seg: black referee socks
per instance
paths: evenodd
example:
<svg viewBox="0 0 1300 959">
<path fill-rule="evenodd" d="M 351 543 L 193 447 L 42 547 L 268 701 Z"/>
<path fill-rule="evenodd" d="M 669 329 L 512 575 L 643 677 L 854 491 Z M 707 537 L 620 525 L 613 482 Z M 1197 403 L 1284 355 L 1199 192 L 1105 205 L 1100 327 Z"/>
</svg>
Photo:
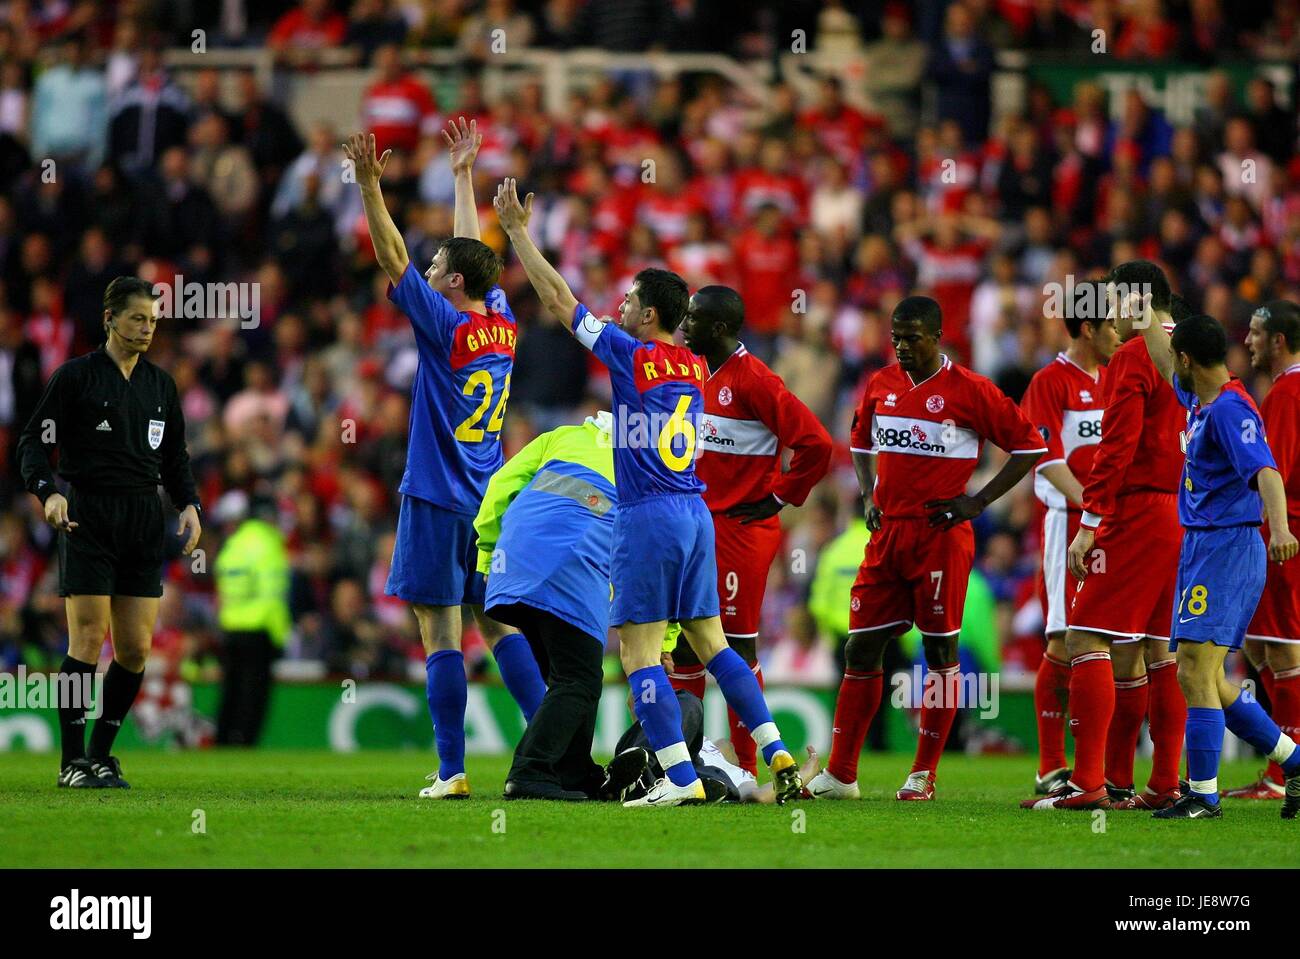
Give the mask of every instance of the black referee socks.
<svg viewBox="0 0 1300 959">
<path fill-rule="evenodd" d="M 142 685 L 143 671 L 135 673 L 123 668 L 115 658 L 106 672 L 102 694 L 102 713 L 94 725 L 90 739 L 89 756 L 92 760 L 103 760 L 109 757 L 116 736 Z"/>
<path fill-rule="evenodd" d="M 68 655 L 60 666 L 57 674 L 58 708 L 62 756 L 62 763 L 65 767 L 71 761 L 85 758 L 85 739 L 86 711 L 93 695 L 93 685 L 97 665 L 77 660 Z"/>
</svg>

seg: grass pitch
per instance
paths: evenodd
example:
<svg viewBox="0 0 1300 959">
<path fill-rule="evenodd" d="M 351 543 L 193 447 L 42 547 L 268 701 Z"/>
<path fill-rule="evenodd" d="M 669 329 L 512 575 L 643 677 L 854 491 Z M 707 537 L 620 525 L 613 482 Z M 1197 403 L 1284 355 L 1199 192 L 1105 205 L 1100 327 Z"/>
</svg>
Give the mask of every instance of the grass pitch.
<svg viewBox="0 0 1300 959">
<path fill-rule="evenodd" d="M 892 793 L 908 772 L 908 756 L 867 755 L 862 762 L 863 801 L 633 810 L 608 805 L 502 801 L 500 794 L 508 758 L 471 758 L 467 767 L 476 798 L 459 802 L 430 802 L 415 797 L 435 759 L 417 752 L 329 753 L 210 751 L 193 753 L 123 752 L 124 770 L 134 789 L 90 792 L 55 789 L 57 755 L 0 754 L 0 867 L 509 867 L 1160 867 L 1300 867 L 1300 821 L 1282 822 L 1277 802 L 1225 801 L 1225 817 L 1218 821 L 1160 822 L 1143 813 L 1110 813 L 1101 822 L 1088 813 L 1043 813 L 1020 810 L 1015 804 L 1032 793 L 1033 760 L 1029 757 L 945 757 L 935 803 L 897 803 Z M 1260 763 L 1238 763 L 1224 767 L 1219 780 L 1231 787 L 1254 777 Z"/>
</svg>

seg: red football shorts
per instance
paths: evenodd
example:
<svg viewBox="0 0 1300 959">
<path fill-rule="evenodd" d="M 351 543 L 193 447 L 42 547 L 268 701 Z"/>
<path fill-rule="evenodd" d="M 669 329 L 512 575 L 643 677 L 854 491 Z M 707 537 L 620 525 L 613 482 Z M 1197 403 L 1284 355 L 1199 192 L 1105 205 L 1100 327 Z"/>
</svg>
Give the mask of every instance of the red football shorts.
<svg viewBox="0 0 1300 959">
<path fill-rule="evenodd" d="M 1134 642 L 1145 636 L 1167 640 L 1174 607 L 1174 597 L 1183 529 L 1178 522 L 1176 493 L 1136 492 L 1118 497 L 1115 514 L 1105 518 L 1095 538 L 1093 551 L 1087 559 L 1088 577 L 1076 587 L 1068 619 L 1069 628 L 1106 635 L 1116 643 Z"/>
<path fill-rule="evenodd" d="M 894 626 L 900 634 L 913 624 L 926 636 L 956 635 L 960 630 L 964 603 L 974 556 L 974 535 L 969 523 L 963 523 L 946 532 L 930 527 L 926 517 L 885 518 L 881 531 L 872 535 L 850 596 L 850 634 Z"/>
<path fill-rule="evenodd" d="M 746 525 L 719 513 L 714 513 L 715 547 L 721 620 L 724 633 L 729 637 L 744 638 L 758 637 L 762 607 L 769 572 L 782 538 L 781 524 L 776 516 Z"/>
<path fill-rule="evenodd" d="M 1269 642 L 1300 643 L 1300 556 L 1281 564 L 1270 561 L 1267 566 L 1267 577 L 1265 587 L 1254 616 L 1244 638 Z M 1298 528 L 1295 517 L 1290 520 L 1292 531 Z M 1261 530 L 1267 545 L 1268 539 L 1267 526 Z"/>
<path fill-rule="evenodd" d="M 1039 598 L 1043 609 L 1046 635 L 1062 633 L 1067 629 L 1067 615 L 1077 582 L 1068 569 L 1068 547 L 1079 529 L 1082 513 L 1075 509 L 1045 508 L 1042 512 L 1042 567 L 1038 585 Z"/>
</svg>

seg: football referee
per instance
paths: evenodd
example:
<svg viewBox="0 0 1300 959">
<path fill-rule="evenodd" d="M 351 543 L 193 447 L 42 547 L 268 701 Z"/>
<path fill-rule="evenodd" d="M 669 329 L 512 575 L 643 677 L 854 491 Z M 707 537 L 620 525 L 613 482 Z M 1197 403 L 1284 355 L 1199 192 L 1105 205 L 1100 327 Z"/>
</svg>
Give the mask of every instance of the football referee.
<svg viewBox="0 0 1300 959">
<path fill-rule="evenodd" d="M 161 575 L 168 530 L 157 488 L 160 482 L 181 514 L 176 536 L 183 537 L 183 552 L 188 555 L 200 538 L 199 504 L 185 443 L 185 423 L 173 377 L 145 359 L 157 326 L 152 286 L 137 277 L 117 277 L 105 290 L 103 318 L 107 342 L 98 350 L 66 362 L 54 372 L 18 444 L 18 459 L 25 488 L 41 500 L 46 521 L 58 531 L 59 589 L 65 600 L 70 646 L 58 676 L 62 764 L 57 786 L 75 788 L 127 788 L 118 760 L 110 755 L 114 739 L 140 688 L 162 593 Z M 103 679 L 101 708 L 86 750 L 86 697 L 69 696 L 68 691 L 90 689 L 105 634 L 111 632 L 113 659 Z M 59 475 L 70 484 L 66 498 L 57 491 L 49 453 L 57 448 Z"/>
</svg>

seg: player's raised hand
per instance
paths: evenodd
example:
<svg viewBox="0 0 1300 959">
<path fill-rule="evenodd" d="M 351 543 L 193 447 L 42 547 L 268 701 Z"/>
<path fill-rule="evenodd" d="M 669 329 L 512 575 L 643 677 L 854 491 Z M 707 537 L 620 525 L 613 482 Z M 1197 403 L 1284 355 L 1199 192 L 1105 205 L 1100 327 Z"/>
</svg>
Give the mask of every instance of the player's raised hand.
<svg viewBox="0 0 1300 959">
<path fill-rule="evenodd" d="M 929 501 L 924 504 L 924 508 L 931 511 L 929 517 L 929 525 L 944 530 L 950 529 L 962 522 L 970 520 L 980 515 L 984 508 L 980 500 L 973 496 L 964 494 L 950 499 Z"/>
<path fill-rule="evenodd" d="M 1068 548 L 1067 563 L 1072 574 L 1081 582 L 1086 578 L 1088 572 L 1086 565 L 1087 557 L 1092 551 L 1095 538 L 1095 531 L 1082 526 Z"/>
<path fill-rule="evenodd" d="M 770 494 L 762 499 L 746 503 L 737 504 L 726 511 L 725 515 L 731 518 L 739 519 L 742 525 L 746 525 L 777 515 L 784 505 L 774 495 Z"/>
<path fill-rule="evenodd" d="M 517 181 L 513 178 L 507 178 L 500 185 L 493 202 L 502 229 L 507 232 L 526 228 L 531 217 L 534 194 L 529 193 L 521 205 L 517 192 Z"/>
<path fill-rule="evenodd" d="M 471 171 L 483 138 L 477 129 L 477 120 L 471 120 L 467 123 L 463 115 L 459 120 L 459 126 L 455 119 L 451 120 L 442 132 L 448 146 L 453 174 Z"/>
<path fill-rule="evenodd" d="M 1278 563 L 1283 563 L 1295 557 L 1300 551 L 1300 541 L 1291 533 L 1289 529 L 1285 527 L 1271 532 L 1269 548 L 1268 549 L 1269 559 Z"/>
<path fill-rule="evenodd" d="M 352 162 L 357 184 L 362 187 L 377 185 L 392 151 L 387 149 L 382 156 L 377 156 L 376 137 L 372 134 L 357 133 L 353 135 L 342 145 L 347 159 Z"/>
</svg>

